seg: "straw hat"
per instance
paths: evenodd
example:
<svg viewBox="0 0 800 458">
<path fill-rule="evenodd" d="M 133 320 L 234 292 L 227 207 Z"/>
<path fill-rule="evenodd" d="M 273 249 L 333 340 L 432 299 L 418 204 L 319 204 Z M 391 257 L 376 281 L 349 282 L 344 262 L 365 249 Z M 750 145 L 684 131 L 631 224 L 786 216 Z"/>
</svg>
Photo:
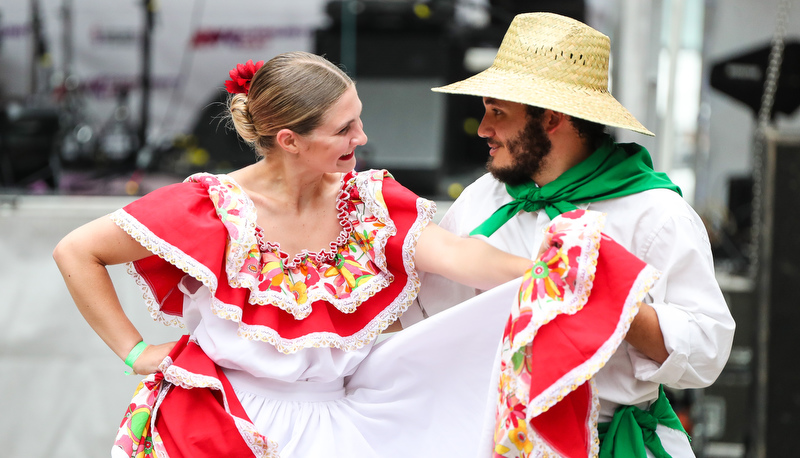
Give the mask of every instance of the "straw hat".
<svg viewBox="0 0 800 458">
<path fill-rule="evenodd" d="M 577 20 L 551 13 L 528 13 L 517 15 L 510 25 L 491 67 L 484 71 L 464 80 L 431 90 L 438 92 L 488 97 L 536 106 L 609 126 L 622 128 L 648 135 L 655 136 L 630 114 L 608 91 L 608 72 L 610 41 L 608 37 Z"/>
</svg>

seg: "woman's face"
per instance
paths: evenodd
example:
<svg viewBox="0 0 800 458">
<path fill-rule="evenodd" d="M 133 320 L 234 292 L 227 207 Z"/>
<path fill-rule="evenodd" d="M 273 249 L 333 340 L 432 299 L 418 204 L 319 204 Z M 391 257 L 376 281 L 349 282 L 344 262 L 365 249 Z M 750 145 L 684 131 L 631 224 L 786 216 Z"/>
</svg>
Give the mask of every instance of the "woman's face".
<svg viewBox="0 0 800 458">
<path fill-rule="evenodd" d="M 323 172 L 347 172 L 353 169 L 356 163 L 355 156 L 356 146 L 365 145 L 368 139 L 363 129 L 363 124 L 360 118 L 362 106 L 355 87 L 351 85 L 331 107 L 323 118 L 322 124 L 309 134 L 303 137 L 304 146 L 301 155 L 308 164 L 316 168 L 321 168 Z"/>
</svg>

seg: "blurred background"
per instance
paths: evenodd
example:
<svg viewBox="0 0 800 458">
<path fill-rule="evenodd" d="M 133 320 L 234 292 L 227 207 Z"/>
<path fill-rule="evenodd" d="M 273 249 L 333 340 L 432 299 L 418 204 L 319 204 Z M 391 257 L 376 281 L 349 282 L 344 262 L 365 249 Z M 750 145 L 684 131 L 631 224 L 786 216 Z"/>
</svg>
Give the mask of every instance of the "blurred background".
<svg viewBox="0 0 800 458">
<path fill-rule="evenodd" d="M 657 170 L 668 172 L 706 223 L 716 258 L 716 272 L 738 326 L 733 351 L 723 374 L 711 388 L 668 393 L 692 437 L 698 457 L 794 457 L 793 432 L 800 423 L 800 372 L 798 361 L 800 311 L 793 287 L 800 282 L 797 197 L 800 183 L 800 125 L 795 111 L 800 103 L 800 6 L 791 0 L 311 0 L 229 0 L 223 3 L 203 0 L 0 0 L 0 412 L 2 457 L 106 456 L 138 378 L 123 375 L 125 368 L 83 321 L 72 303 L 50 255 L 57 241 L 76 226 L 115 210 L 147 192 L 200 171 L 223 173 L 253 162 L 255 156 L 226 126 L 224 81 L 236 63 L 269 59 L 280 52 L 302 50 L 323 54 L 356 79 L 369 143 L 358 151 L 359 168 L 386 168 L 416 193 L 437 200 L 441 214 L 466 185 L 482 174 L 488 146 L 476 133 L 483 111 L 480 98 L 432 93 L 429 88 L 467 77 L 488 67 L 514 14 L 548 10 L 579 19 L 611 37 L 611 93 L 657 136 L 652 138 L 625 131 L 611 131 L 618 141 L 642 143 L 651 152 Z M 122 266 L 111 268 L 123 305 L 148 342 L 175 339 L 181 331 L 152 324 L 139 293 Z"/>
</svg>

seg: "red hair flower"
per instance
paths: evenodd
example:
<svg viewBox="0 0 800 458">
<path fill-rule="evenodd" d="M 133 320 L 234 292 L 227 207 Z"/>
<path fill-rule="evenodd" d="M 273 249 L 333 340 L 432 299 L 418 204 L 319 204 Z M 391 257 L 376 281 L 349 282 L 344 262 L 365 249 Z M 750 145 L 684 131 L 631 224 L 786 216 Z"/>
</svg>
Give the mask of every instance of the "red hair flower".
<svg viewBox="0 0 800 458">
<path fill-rule="evenodd" d="M 229 73 L 231 79 L 225 81 L 225 86 L 228 92 L 234 94 L 239 93 L 248 94 L 250 87 L 251 81 L 256 72 L 260 69 L 264 62 L 260 61 L 254 64 L 252 60 L 248 60 L 246 64 L 239 64 L 233 69 Z"/>
</svg>

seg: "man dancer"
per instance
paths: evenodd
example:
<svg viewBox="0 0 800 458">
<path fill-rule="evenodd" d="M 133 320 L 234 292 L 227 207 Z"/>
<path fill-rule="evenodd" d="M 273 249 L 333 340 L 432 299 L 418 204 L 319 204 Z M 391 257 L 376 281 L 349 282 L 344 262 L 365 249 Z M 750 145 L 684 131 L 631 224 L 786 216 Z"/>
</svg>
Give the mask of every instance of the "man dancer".
<svg viewBox="0 0 800 458">
<path fill-rule="evenodd" d="M 498 248 L 533 259 L 543 241 L 545 228 L 554 216 L 578 208 L 606 213 L 604 233 L 662 274 L 632 322 L 623 343 L 594 378 L 600 403 L 600 430 L 628 405 L 647 413 L 660 397 L 661 384 L 680 389 L 707 387 L 717 378 L 729 355 L 735 325 L 715 278 L 709 242 L 703 223 L 665 174 L 654 172 L 648 151 L 636 144 L 617 144 L 605 132 L 606 126 L 626 129 L 652 136 L 608 91 L 609 38 L 580 22 L 556 14 L 532 13 L 515 16 L 491 67 L 471 78 L 432 90 L 483 97 L 486 112 L 477 133 L 486 139 L 490 149 L 486 174 L 467 187 L 444 216 L 440 226 L 463 236 L 484 236 Z M 634 435 L 644 437 L 628 444 L 606 437 L 600 447 L 601 456 L 622 456 L 619 447 L 640 443 L 639 453 L 646 447 L 648 456 L 694 457 L 686 434 L 669 419 L 654 417 L 659 423 L 653 436 L 641 420 Z M 418 301 L 423 315 L 430 315 L 473 296 L 478 292 L 429 274 L 424 280 Z"/>
</svg>

